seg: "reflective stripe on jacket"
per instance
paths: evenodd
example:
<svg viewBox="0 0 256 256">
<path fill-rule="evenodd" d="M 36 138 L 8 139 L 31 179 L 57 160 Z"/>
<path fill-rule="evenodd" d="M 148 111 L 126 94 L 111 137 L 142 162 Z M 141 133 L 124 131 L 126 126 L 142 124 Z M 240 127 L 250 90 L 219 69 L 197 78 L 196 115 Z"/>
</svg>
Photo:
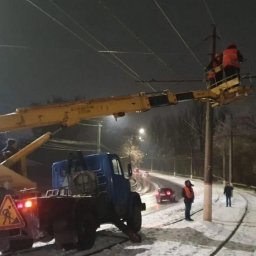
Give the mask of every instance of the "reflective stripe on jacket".
<svg viewBox="0 0 256 256">
<path fill-rule="evenodd" d="M 238 58 L 238 50 L 236 48 L 232 48 L 230 49 L 225 49 L 223 52 L 223 68 L 225 68 L 227 66 L 232 66 L 237 68 L 241 67 L 240 66 Z"/>
</svg>

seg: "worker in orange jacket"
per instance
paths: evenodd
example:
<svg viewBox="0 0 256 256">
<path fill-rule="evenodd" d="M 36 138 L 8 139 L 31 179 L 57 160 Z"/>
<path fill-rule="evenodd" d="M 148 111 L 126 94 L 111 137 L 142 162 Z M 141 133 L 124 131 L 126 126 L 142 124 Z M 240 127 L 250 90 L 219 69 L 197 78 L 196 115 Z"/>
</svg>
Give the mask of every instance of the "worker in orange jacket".
<svg viewBox="0 0 256 256">
<path fill-rule="evenodd" d="M 211 61 L 206 68 L 207 72 L 207 80 L 210 86 L 213 87 L 217 86 L 219 81 L 221 81 L 223 78 L 222 60 L 222 54 L 216 53 L 214 57 Z"/>
<path fill-rule="evenodd" d="M 240 78 L 240 62 L 244 62 L 244 58 L 240 52 L 237 48 L 236 44 L 232 43 L 223 51 L 223 59 L 222 64 L 223 62 L 223 67 L 226 78 L 231 76 L 236 75 Z"/>
<path fill-rule="evenodd" d="M 185 183 L 185 185 L 182 190 L 182 196 L 184 197 L 185 211 L 185 219 L 188 221 L 193 221 L 193 219 L 191 219 L 190 214 L 192 204 L 194 201 L 194 192 L 192 186 L 195 186 L 189 181 L 191 180 L 186 180 Z"/>
</svg>

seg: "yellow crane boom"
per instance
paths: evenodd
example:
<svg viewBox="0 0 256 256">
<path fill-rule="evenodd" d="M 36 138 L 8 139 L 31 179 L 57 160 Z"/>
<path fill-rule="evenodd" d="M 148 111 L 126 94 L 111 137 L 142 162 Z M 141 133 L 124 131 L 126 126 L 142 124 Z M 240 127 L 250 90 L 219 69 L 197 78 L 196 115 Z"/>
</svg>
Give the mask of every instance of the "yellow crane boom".
<svg viewBox="0 0 256 256">
<path fill-rule="evenodd" d="M 68 127 L 79 123 L 80 121 L 109 115 L 113 115 L 117 117 L 123 116 L 127 113 L 132 112 L 140 112 L 147 111 L 153 108 L 175 105 L 179 102 L 189 100 L 196 100 L 203 101 L 210 100 L 213 106 L 226 104 L 249 92 L 251 88 L 240 86 L 238 78 L 234 79 L 209 89 L 180 93 L 174 93 L 168 90 L 151 93 L 142 93 L 126 96 L 120 96 L 97 99 L 76 101 L 25 108 L 18 108 L 15 112 L 4 115 L 0 115 L 0 132 L 11 131 L 24 128 L 29 128 L 40 127 L 58 124 L 64 127 Z M 45 134 L 22 149 L 8 159 L 1 163 L 1 166 L 5 166 L 5 178 L 7 178 L 7 168 L 11 166 L 18 161 L 23 159 L 32 152 L 48 141 L 52 135 L 50 132 Z M 14 182 L 19 174 L 13 172 L 9 172 L 10 176 L 15 186 L 19 187 L 22 182 Z M 0 187 L 2 179 L 0 174 Z"/>
<path fill-rule="evenodd" d="M 51 125 L 57 124 L 68 127 L 76 124 L 83 120 L 110 115 L 118 116 L 122 116 L 126 113 L 133 112 L 141 112 L 149 110 L 152 108 L 174 105 L 183 100 L 211 100 L 213 104 L 220 105 L 225 104 L 227 99 L 230 101 L 235 99 L 239 90 L 243 95 L 249 88 L 242 87 L 238 87 L 232 91 L 225 92 L 226 88 L 223 84 L 210 90 L 203 90 L 181 93 L 173 93 L 168 90 L 165 90 L 161 92 L 147 93 L 141 93 L 133 95 L 112 97 L 90 100 L 86 100 L 47 105 L 34 107 L 22 108 L 18 108 L 15 112 L 0 116 L 0 132 L 5 131 L 10 131 L 25 128 L 41 127 Z M 230 83 L 225 86 L 229 86 L 228 89 L 233 88 L 234 84 Z"/>
</svg>

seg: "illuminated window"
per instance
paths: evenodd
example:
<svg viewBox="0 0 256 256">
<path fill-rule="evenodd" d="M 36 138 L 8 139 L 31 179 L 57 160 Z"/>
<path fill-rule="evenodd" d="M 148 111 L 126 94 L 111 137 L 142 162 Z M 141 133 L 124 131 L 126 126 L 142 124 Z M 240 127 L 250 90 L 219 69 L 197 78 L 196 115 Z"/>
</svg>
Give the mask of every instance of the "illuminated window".
<svg viewBox="0 0 256 256">
<path fill-rule="evenodd" d="M 122 175 L 122 170 L 121 169 L 120 162 L 116 159 L 112 159 L 112 162 L 114 174 L 118 175 Z"/>
</svg>

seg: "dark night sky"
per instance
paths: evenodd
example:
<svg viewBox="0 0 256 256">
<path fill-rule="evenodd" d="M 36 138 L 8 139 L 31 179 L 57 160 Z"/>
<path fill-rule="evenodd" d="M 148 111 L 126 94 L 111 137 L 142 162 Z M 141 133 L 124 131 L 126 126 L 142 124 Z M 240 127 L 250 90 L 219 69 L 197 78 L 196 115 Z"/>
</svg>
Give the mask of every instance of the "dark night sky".
<svg viewBox="0 0 256 256">
<path fill-rule="evenodd" d="M 71 100 L 78 96 L 88 99 L 95 98 L 131 94 L 143 91 L 151 92 L 155 90 L 170 89 L 174 91 L 181 91 L 205 88 L 204 83 L 182 84 L 153 84 L 148 85 L 136 83 L 135 80 L 166 79 L 202 79 L 204 68 L 207 65 L 210 41 L 206 39 L 211 33 L 211 24 L 215 21 L 220 38 L 217 42 L 217 47 L 219 51 L 226 47 L 229 42 L 236 42 L 241 52 L 247 60 L 242 66 L 242 72 L 256 74 L 255 60 L 256 52 L 256 17 L 256 4 L 255 0 L 130 0 L 0 0 L 0 114 L 14 111 L 16 107 L 28 106 L 32 103 L 39 103 L 43 104 L 55 97 Z M 107 53 L 101 51 L 118 51 L 114 54 Z M 177 105 L 175 112 L 179 109 Z"/>
</svg>

